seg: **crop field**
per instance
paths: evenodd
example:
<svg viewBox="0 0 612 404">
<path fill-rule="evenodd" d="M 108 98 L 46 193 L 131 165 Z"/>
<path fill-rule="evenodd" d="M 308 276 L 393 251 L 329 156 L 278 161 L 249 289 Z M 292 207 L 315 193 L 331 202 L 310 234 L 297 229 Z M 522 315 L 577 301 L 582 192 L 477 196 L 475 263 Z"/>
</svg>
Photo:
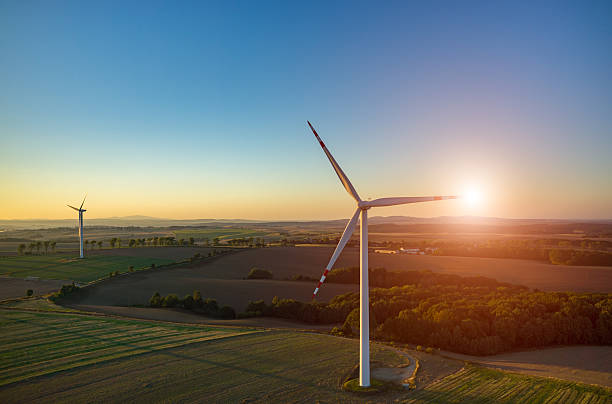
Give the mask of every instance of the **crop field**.
<svg viewBox="0 0 612 404">
<path fill-rule="evenodd" d="M 4 403 L 23 402 L 89 402 L 96 401 L 117 402 L 239 402 L 243 401 L 270 402 L 363 401 L 357 397 L 341 391 L 339 381 L 357 362 L 358 342 L 325 335 L 277 331 L 253 333 L 239 329 L 208 328 L 59 314 L 15 312 L 6 310 L 1 313 L 3 332 L 1 338 L 0 401 Z M 404 362 L 403 358 L 390 348 L 374 345 L 372 349 L 372 360 L 392 367 Z M 386 401 L 405 393 L 392 392 L 380 398 Z M 27 342 L 17 335 L 32 335 Z"/>
<path fill-rule="evenodd" d="M 247 228 L 231 228 L 215 228 L 178 230 L 174 231 L 177 239 L 182 238 L 187 239 L 191 237 L 197 240 L 208 239 L 211 241 L 215 238 L 219 238 L 221 240 L 237 238 L 262 237 L 278 237 L 279 233 L 276 231 L 269 231 Z"/>
<path fill-rule="evenodd" d="M 0 279 L 0 300 L 23 297 L 26 295 L 26 291 L 30 289 L 33 291 L 34 295 L 39 295 L 57 291 L 65 282 L 61 280 L 31 280 L 20 278 L 14 278 L 1 276 Z"/>
<path fill-rule="evenodd" d="M 140 256 L 118 256 L 107 254 L 91 255 L 82 260 L 73 254 L 50 254 L 52 255 L 28 256 L 17 256 L 0 258 L 0 275 L 22 278 L 31 277 L 38 277 L 42 279 L 55 279 L 72 280 L 82 282 L 89 282 L 107 276 L 111 272 L 115 271 L 126 272 L 131 265 L 136 269 L 147 267 L 153 264 L 159 265 L 171 263 L 175 260 L 164 258 L 155 258 Z"/>
<path fill-rule="evenodd" d="M 550 377 L 596 385 L 612 388 L 612 346 L 608 345 L 600 346 L 583 346 L 569 346 L 555 347 L 485 356 L 474 356 L 445 352 L 445 356 L 470 361 L 489 368 L 537 376 Z"/>
<path fill-rule="evenodd" d="M 0 386 L 40 376 L 129 356 L 153 352 L 178 346 L 252 332 L 244 329 L 233 329 L 179 325 L 68 314 L 31 312 L 11 310 L 0 310 L 0 322 L 3 331 L 0 337 Z"/>
<path fill-rule="evenodd" d="M 443 256 L 422 256 L 378 254 L 371 251 L 369 257 L 369 267 L 384 267 L 389 270 L 428 270 L 464 276 L 482 276 L 494 278 L 500 281 L 523 285 L 549 291 L 600 292 L 605 293 L 612 291 L 612 267 L 561 266 L 525 260 Z M 319 278 L 333 251 L 331 247 L 272 247 L 263 249 L 250 249 L 223 258 L 214 262 L 204 264 L 196 270 L 203 276 L 214 278 L 241 279 L 254 266 L 269 270 L 279 279 L 287 278 L 299 274 L 308 275 L 315 278 Z M 359 248 L 345 248 L 335 266 L 337 268 L 359 265 Z"/>
<path fill-rule="evenodd" d="M 316 285 L 312 282 L 279 281 L 271 280 L 241 280 L 211 279 L 201 276 L 192 269 L 186 268 L 175 268 L 151 272 L 147 271 L 114 278 L 87 288 L 87 291 L 70 299 L 71 304 L 107 306 L 119 306 L 142 305 L 148 304 L 150 297 L 156 292 L 165 295 L 173 293 L 181 297 L 191 293 L 195 290 L 199 290 L 204 298 L 215 298 L 221 305 L 228 305 L 232 307 L 238 312 L 243 312 L 250 301 L 254 301 L 262 299 L 269 303 L 275 295 L 281 298 L 290 298 L 303 301 L 309 301 L 312 297 L 312 293 Z M 328 284 L 317 297 L 317 301 L 328 301 L 336 295 L 358 290 L 358 285 Z"/>
<path fill-rule="evenodd" d="M 604 388 L 582 384 L 563 381 L 502 372 L 483 368 L 472 365 L 468 365 L 463 369 L 431 384 L 409 396 L 406 402 L 411 403 L 565 403 L 569 404 L 574 403 L 604 404 L 612 402 L 612 391 Z"/>
</svg>

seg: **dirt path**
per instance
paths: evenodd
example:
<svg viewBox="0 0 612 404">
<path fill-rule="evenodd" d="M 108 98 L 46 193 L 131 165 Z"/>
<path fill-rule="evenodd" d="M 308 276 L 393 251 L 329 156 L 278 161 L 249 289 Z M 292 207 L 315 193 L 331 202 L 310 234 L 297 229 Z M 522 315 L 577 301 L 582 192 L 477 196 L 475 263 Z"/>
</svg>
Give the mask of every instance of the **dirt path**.
<svg viewBox="0 0 612 404">
<path fill-rule="evenodd" d="M 400 384 L 405 387 L 409 387 L 408 379 L 409 379 L 413 376 L 416 369 L 417 360 L 405 351 L 398 349 L 393 349 L 400 355 L 407 359 L 409 365 L 404 367 L 378 368 L 372 369 L 371 374 L 373 378 L 389 382 Z"/>
</svg>

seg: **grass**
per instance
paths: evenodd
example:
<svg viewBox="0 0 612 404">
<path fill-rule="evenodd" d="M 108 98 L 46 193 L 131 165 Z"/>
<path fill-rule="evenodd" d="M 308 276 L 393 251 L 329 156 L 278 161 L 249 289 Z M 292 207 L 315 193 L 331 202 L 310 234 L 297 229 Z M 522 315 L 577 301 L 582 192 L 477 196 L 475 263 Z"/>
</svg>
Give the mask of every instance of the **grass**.
<svg viewBox="0 0 612 404">
<path fill-rule="evenodd" d="M 69 314 L 0 310 L 0 382 L 1 386 L 37 377 L 139 354 L 144 354 L 188 344 L 252 332 L 245 329 L 238 329 L 182 325 Z"/>
<path fill-rule="evenodd" d="M 411 392 L 409 403 L 528 403 L 612 403 L 612 391 L 600 387 L 558 380 L 503 372 L 484 368 L 473 365 L 469 365 L 460 371 L 435 382 L 421 390 Z"/>
<path fill-rule="evenodd" d="M 130 256 L 93 255 L 80 259 L 73 254 L 55 254 L 51 255 L 0 257 L 0 275 L 22 278 L 30 276 L 45 279 L 63 279 L 81 282 L 87 282 L 108 276 L 109 273 L 114 271 L 127 272 L 129 266 L 133 266 L 135 270 L 147 267 L 152 264 L 159 265 L 173 263 L 171 259 Z"/>
<path fill-rule="evenodd" d="M 343 384 L 343 389 L 347 391 L 354 392 L 360 394 L 375 394 L 383 391 L 389 388 L 389 384 L 375 379 L 371 378 L 370 382 L 370 386 L 366 387 L 360 386 L 358 377 L 348 381 Z"/>
<path fill-rule="evenodd" d="M 216 402 L 314 402 L 361 401 L 354 394 L 342 391 L 340 384 L 341 377 L 353 368 L 357 360 L 357 342 L 325 335 L 284 331 L 251 332 L 237 329 L 199 327 L 65 314 L 20 312 L 12 310 L 0 310 L 0 325 L 3 331 L 0 337 L 0 386 L 0 403 L 23 402 L 191 402 L 197 401 Z M 404 360 L 387 347 L 372 346 L 373 359 L 395 366 Z M 224 337 L 241 334 L 231 338 Z"/>
<path fill-rule="evenodd" d="M 358 358 L 358 341 L 318 334 L 277 331 L 254 332 L 250 330 L 173 324 L 60 313 L 0 310 L 0 403 L 29 402 L 195 402 L 356 402 L 477 403 L 611 403 L 611 390 L 581 384 L 501 372 L 470 365 L 460 371 L 435 382 L 421 390 L 395 390 L 364 395 L 342 390 L 340 383 L 354 368 Z M 372 360 L 394 367 L 405 361 L 396 352 L 386 347 L 372 344 Z"/>
</svg>

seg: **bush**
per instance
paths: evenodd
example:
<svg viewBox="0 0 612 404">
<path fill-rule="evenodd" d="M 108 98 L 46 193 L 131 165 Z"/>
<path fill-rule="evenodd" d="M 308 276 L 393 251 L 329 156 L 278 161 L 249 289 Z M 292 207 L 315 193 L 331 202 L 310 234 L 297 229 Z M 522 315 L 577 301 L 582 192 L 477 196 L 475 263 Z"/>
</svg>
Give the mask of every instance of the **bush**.
<svg viewBox="0 0 612 404">
<path fill-rule="evenodd" d="M 163 299 L 161 303 L 162 307 L 169 307 L 169 308 L 177 306 L 180 302 L 179 297 L 175 294 L 170 294 L 163 298 Z"/>
<path fill-rule="evenodd" d="M 232 319 L 236 318 L 236 314 L 234 309 L 232 307 L 228 306 L 224 306 L 219 310 L 218 311 L 216 317 L 223 319 Z"/>
<path fill-rule="evenodd" d="M 26 292 L 26 296 L 30 297 L 31 296 L 33 295 L 33 291 L 32 289 L 28 289 Z"/>
<path fill-rule="evenodd" d="M 247 277 L 247 279 L 272 279 L 273 277 L 272 273 L 270 271 L 257 268 L 252 268 Z"/>
<path fill-rule="evenodd" d="M 134 270 L 134 266 L 129 266 L 128 270 L 129 272 L 133 272 Z"/>
<path fill-rule="evenodd" d="M 416 348 L 417 351 L 423 351 L 423 347 L 421 345 L 417 345 Z"/>
<path fill-rule="evenodd" d="M 434 353 L 434 349 L 431 347 L 427 347 L 425 350 L 425 352 L 429 354 L 433 354 Z"/>
<path fill-rule="evenodd" d="M 159 293 L 160 292 L 155 292 L 155 294 L 150 298 L 149 302 L 149 306 L 152 307 L 160 307 L 162 299 Z"/>
<path fill-rule="evenodd" d="M 194 308 L 195 304 L 194 305 L 194 300 L 192 295 L 186 295 L 183 300 L 182 303 L 184 308 L 190 310 Z"/>
</svg>

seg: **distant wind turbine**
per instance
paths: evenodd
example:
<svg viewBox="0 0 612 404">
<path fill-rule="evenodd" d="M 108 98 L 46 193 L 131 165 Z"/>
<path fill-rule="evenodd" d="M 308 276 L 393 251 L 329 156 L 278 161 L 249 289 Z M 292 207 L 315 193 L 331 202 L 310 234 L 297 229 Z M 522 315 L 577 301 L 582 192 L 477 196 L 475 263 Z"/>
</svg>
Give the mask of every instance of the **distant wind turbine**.
<svg viewBox="0 0 612 404">
<path fill-rule="evenodd" d="M 83 209 L 83 206 L 86 196 L 85 196 L 81 205 L 79 209 L 70 205 L 66 205 L 69 207 L 75 210 L 79 213 L 79 230 L 80 250 L 80 259 L 84 258 L 83 239 L 83 213 L 86 212 L 86 209 Z"/>
<path fill-rule="evenodd" d="M 355 229 L 359 216 L 361 216 L 360 229 L 360 348 L 359 382 L 360 386 L 370 386 L 369 336 L 369 298 L 368 275 L 368 241 L 367 210 L 373 207 L 379 207 L 451 199 L 456 199 L 457 196 L 396 197 L 382 198 L 369 201 L 362 201 L 351 183 L 323 142 L 309 121 L 308 124 L 329 160 L 345 189 L 357 201 L 357 209 L 349 221 L 333 254 L 313 294 L 313 299 L 320 289 L 328 273 L 332 268 Z"/>
</svg>

